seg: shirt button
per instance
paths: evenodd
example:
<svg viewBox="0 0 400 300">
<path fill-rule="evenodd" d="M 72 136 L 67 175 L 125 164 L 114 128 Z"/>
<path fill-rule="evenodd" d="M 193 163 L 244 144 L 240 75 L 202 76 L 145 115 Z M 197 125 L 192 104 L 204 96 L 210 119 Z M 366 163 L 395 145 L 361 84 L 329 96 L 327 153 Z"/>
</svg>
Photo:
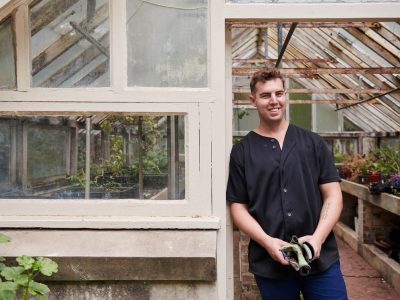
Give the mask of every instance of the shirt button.
<svg viewBox="0 0 400 300">
<path fill-rule="evenodd" d="M 287 214 L 290 218 L 292 215 L 292 213 L 290 212 Z"/>
<path fill-rule="evenodd" d="M 273 144 L 272 149 L 276 149 L 276 146 L 274 145 Z"/>
<path fill-rule="evenodd" d="M 283 192 L 286 193 L 287 191 L 286 187 L 285 189 L 284 187 Z"/>
</svg>

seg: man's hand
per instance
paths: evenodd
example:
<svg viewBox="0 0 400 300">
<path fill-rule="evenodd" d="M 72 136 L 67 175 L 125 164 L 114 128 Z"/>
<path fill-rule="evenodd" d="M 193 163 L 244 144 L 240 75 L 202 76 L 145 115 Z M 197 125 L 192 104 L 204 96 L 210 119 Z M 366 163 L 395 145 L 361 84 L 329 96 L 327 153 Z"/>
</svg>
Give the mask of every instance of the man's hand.
<svg viewBox="0 0 400 300">
<path fill-rule="evenodd" d="M 303 243 L 306 241 L 313 247 L 314 251 L 314 259 L 318 259 L 320 256 L 321 249 L 322 245 L 322 241 L 318 238 L 312 235 L 309 235 L 298 238 L 300 239 L 298 240 Z"/>
<path fill-rule="evenodd" d="M 281 251 L 279 250 L 283 247 L 291 245 L 290 244 L 284 241 L 277 238 L 274 238 L 270 237 L 264 246 L 265 248 L 273 259 L 283 265 L 289 265 L 289 261 L 285 260 L 283 255 Z"/>
<path fill-rule="evenodd" d="M 246 204 L 238 203 L 230 203 L 230 209 L 232 218 L 237 227 L 260 245 L 265 248 L 274 260 L 284 265 L 289 265 L 289 262 L 285 260 L 282 253 L 279 249 L 290 244 L 284 241 L 270 236 L 266 234 L 257 221 L 249 214 L 248 209 Z"/>
</svg>

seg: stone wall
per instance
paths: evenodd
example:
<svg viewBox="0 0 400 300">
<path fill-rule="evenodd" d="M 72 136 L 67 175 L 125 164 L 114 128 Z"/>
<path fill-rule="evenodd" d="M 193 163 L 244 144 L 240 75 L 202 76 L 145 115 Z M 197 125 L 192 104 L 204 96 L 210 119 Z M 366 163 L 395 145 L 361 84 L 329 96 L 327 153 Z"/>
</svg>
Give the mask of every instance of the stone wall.
<svg viewBox="0 0 400 300">
<path fill-rule="evenodd" d="M 15 261 L 15 257 L 25 254 L 32 256 L 43 256 L 51 258 L 58 263 L 59 271 L 49 278 L 44 277 L 38 278 L 38 282 L 46 282 L 52 291 L 48 296 L 50 300 L 62 299 L 75 300 L 132 300 L 136 299 L 145 300 L 176 300 L 217 299 L 216 230 L 72 230 L 39 230 L 35 229 L 23 230 L 5 230 L 0 231 L 10 237 L 12 242 L 1 245 L 2 256 L 6 257 L 8 262 Z"/>
<path fill-rule="evenodd" d="M 216 291 L 216 287 L 214 283 L 198 282 L 185 282 L 169 281 L 165 282 L 143 281 L 111 281 L 101 282 L 96 281 L 92 282 L 52 282 L 48 284 L 52 292 L 49 295 L 49 300 L 58 300 L 62 299 L 75 300 L 158 300 L 160 299 L 167 300 L 215 299 Z"/>
</svg>

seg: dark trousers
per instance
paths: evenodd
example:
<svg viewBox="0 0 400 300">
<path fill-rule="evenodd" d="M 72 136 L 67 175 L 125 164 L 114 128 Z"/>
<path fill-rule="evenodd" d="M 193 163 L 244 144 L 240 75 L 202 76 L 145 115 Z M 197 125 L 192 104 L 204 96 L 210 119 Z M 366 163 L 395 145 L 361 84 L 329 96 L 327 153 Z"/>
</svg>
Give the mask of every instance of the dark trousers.
<svg viewBox="0 0 400 300">
<path fill-rule="evenodd" d="M 305 300 L 347 300 L 347 293 L 345 283 L 340 268 L 340 262 L 338 261 L 325 271 L 318 274 L 301 277 L 301 276 L 280 280 L 270 279 L 256 275 L 255 278 L 263 300 L 299 300 L 300 290 Z"/>
</svg>

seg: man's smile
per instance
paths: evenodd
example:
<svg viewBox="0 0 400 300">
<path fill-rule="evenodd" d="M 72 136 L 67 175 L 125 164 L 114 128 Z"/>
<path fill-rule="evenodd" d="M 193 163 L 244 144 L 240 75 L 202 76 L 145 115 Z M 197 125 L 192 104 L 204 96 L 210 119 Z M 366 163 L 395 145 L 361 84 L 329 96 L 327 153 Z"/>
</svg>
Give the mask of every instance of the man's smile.
<svg viewBox="0 0 400 300">
<path fill-rule="evenodd" d="M 268 111 L 274 112 L 278 112 L 280 108 L 278 107 L 271 107 L 273 108 L 269 108 Z"/>
</svg>

